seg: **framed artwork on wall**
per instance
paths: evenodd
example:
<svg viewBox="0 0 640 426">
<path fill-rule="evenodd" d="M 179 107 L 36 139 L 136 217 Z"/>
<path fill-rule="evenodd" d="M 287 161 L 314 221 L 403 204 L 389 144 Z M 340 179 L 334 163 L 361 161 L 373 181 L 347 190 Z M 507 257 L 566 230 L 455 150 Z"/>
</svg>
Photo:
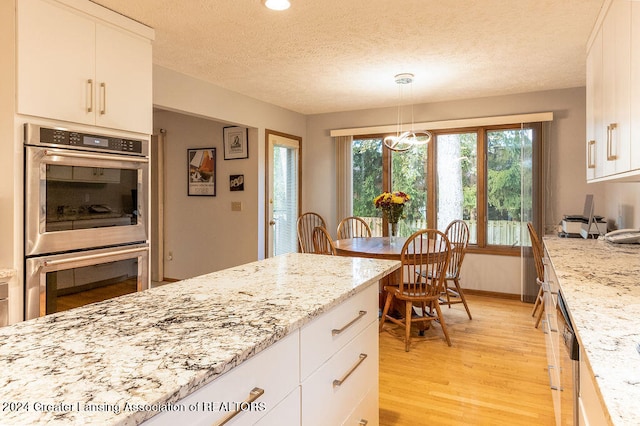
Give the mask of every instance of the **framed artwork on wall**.
<svg viewBox="0 0 640 426">
<path fill-rule="evenodd" d="M 188 196 L 216 196 L 216 148 L 197 148 L 195 149 L 188 149 Z"/>
<path fill-rule="evenodd" d="M 230 191 L 244 191 L 244 175 L 230 175 Z"/>
<path fill-rule="evenodd" d="M 223 132 L 224 160 L 243 159 L 248 158 L 248 129 L 244 127 L 238 127 L 235 126 L 231 127 L 224 127 Z"/>
</svg>

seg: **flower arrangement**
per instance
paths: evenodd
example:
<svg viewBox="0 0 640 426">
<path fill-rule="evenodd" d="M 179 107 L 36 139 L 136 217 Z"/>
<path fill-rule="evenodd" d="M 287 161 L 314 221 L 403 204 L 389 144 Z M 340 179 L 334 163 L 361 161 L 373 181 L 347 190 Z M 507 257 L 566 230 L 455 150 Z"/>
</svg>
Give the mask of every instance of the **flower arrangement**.
<svg viewBox="0 0 640 426">
<path fill-rule="evenodd" d="M 400 191 L 393 192 L 384 192 L 378 196 L 373 200 L 375 207 L 381 209 L 383 213 L 383 217 L 387 220 L 388 223 L 398 223 L 399 219 L 403 218 L 403 210 L 405 205 L 410 199 L 409 195 Z"/>
</svg>

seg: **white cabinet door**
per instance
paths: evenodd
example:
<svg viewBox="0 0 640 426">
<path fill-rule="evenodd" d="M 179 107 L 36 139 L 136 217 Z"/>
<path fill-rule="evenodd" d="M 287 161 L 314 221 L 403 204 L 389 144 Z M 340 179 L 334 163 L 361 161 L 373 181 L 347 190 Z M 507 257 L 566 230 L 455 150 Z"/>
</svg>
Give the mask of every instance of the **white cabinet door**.
<svg viewBox="0 0 640 426">
<path fill-rule="evenodd" d="M 629 93 L 630 81 L 630 25 L 631 3 L 627 0 L 613 0 L 604 20 L 602 28 L 603 46 L 603 98 L 605 141 L 604 147 L 605 165 L 604 176 L 625 172 L 630 170 L 630 97 Z"/>
<path fill-rule="evenodd" d="M 631 7 L 631 86 L 630 94 L 631 98 L 630 104 L 631 108 L 631 169 L 635 170 L 640 169 L 640 2 L 632 2 Z"/>
<path fill-rule="evenodd" d="M 150 41 L 108 26 L 98 24 L 96 28 L 96 91 L 96 124 L 100 126 L 139 132 L 148 134 L 152 133 L 152 47 Z"/>
<path fill-rule="evenodd" d="M 95 21 L 92 17 L 50 0 L 20 0 L 18 4 L 17 23 L 18 77 L 18 113 L 148 134 L 152 132 L 152 48 L 149 40 L 122 29 Z"/>
<path fill-rule="evenodd" d="M 586 97 L 586 120 L 587 126 L 586 130 L 587 140 L 587 179 L 590 180 L 598 177 L 602 177 L 604 172 L 603 148 L 604 144 L 603 131 L 602 102 L 602 32 L 598 31 L 589 50 L 587 58 L 586 83 L 587 84 Z"/>
<path fill-rule="evenodd" d="M 17 109 L 19 113 L 87 124 L 94 124 L 94 115 L 91 104 L 95 82 L 91 81 L 95 72 L 95 24 L 72 10 L 44 0 L 22 0 L 18 2 L 17 17 Z"/>
</svg>

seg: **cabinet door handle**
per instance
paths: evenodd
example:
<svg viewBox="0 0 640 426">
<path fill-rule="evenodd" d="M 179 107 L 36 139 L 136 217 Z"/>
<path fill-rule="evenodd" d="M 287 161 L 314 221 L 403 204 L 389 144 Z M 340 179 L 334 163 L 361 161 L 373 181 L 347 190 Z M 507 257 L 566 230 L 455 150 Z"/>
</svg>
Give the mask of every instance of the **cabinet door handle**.
<svg viewBox="0 0 640 426">
<path fill-rule="evenodd" d="M 612 161 L 617 159 L 617 155 L 616 155 L 612 153 L 613 139 L 613 134 L 615 129 L 617 129 L 617 123 L 611 123 L 611 124 L 607 126 L 607 159 L 608 161 Z"/>
<path fill-rule="evenodd" d="M 368 425 L 368 420 L 364 419 L 361 419 L 358 423 L 359 426 L 364 426 Z"/>
<path fill-rule="evenodd" d="M 550 386 L 551 390 L 557 390 L 559 389 L 558 386 L 554 385 L 552 380 L 551 371 L 551 370 L 555 368 L 553 365 L 548 365 L 548 373 Z"/>
<path fill-rule="evenodd" d="M 100 85 L 101 91 L 101 104 L 100 115 L 105 115 L 106 113 L 106 83 L 102 82 Z"/>
<path fill-rule="evenodd" d="M 87 106 L 87 112 L 89 113 L 93 111 L 94 97 L 93 80 L 88 78 L 87 83 L 87 91 L 88 89 L 87 103 L 86 108 Z"/>
<path fill-rule="evenodd" d="M 251 390 L 247 399 L 243 403 L 239 404 L 241 406 L 252 403 L 264 394 L 264 390 L 260 388 L 256 387 Z M 226 416 L 212 425 L 215 426 L 220 426 L 224 425 L 232 419 L 238 414 L 243 411 L 238 408 L 230 413 Z"/>
<path fill-rule="evenodd" d="M 351 321 L 340 329 L 333 329 L 332 332 L 332 336 L 338 335 L 345 331 L 348 328 L 360 319 L 365 315 L 367 314 L 367 311 L 362 310 L 358 312 L 358 316 Z"/>
<path fill-rule="evenodd" d="M 588 143 L 587 151 L 588 155 L 588 163 L 587 167 L 591 169 L 595 168 L 595 155 L 593 155 L 595 148 L 596 141 L 591 139 Z"/>
<path fill-rule="evenodd" d="M 357 362 L 352 366 L 350 370 L 345 373 L 340 379 L 337 379 L 333 381 L 333 387 L 337 387 L 342 385 L 347 379 L 360 365 L 367 357 L 367 354 L 361 353 Z"/>
</svg>

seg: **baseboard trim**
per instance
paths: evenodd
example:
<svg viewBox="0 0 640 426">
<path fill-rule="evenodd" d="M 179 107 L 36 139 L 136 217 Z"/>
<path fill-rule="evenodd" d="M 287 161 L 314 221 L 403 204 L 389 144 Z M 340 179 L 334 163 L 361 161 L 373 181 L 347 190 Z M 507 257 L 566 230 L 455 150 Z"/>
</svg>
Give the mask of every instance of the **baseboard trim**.
<svg viewBox="0 0 640 426">
<path fill-rule="evenodd" d="M 473 289 L 463 289 L 464 293 L 467 294 L 488 297 L 505 299 L 514 300 L 521 300 L 521 295 L 517 294 L 505 293 L 498 292 L 488 291 Z"/>
</svg>

